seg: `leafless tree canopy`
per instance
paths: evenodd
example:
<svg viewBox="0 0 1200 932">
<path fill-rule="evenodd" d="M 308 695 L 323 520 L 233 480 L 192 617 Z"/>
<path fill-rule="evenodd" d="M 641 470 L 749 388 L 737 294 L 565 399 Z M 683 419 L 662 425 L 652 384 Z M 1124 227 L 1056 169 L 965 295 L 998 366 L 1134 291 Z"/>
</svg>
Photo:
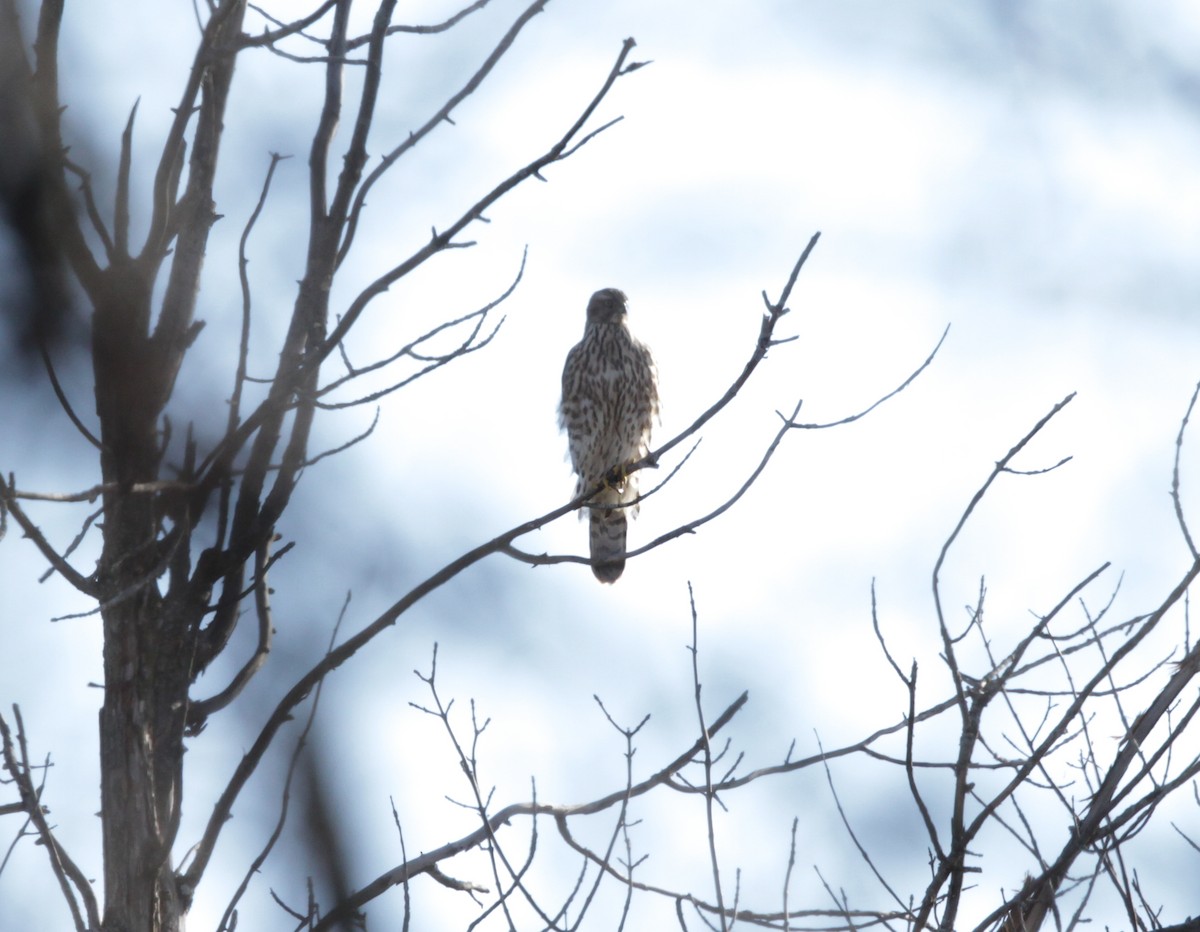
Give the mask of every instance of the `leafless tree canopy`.
<svg viewBox="0 0 1200 932">
<path fill-rule="evenodd" d="M 270 828 L 256 851 L 220 851 L 242 881 L 224 906 L 220 929 L 236 929 L 244 898 L 291 820 L 308 825 L 306 902 L 276 895 L 278 928 L 332 929 L 364 924 L 376 900 L 401 900 L 405 929 L 417 901 L 468 897 L 479 906 L 472 928 L 643 928 L 642 910 L 666 903 L 680 928 L 1069 930 L 1095 918 L 1130 929 L 1200 929 L 1200 920 L 1161 914 L 1154 885 L 1128 852 L 1171 796 L 1194 795 L 1200 762 L 1194 737 L 1200 646 L 1191 642 L 1186 599 L 1200 563 L 1179 496 L 1179 466 L 1191 404 L 1179 429 L 1173 498 L 1190 565 L 1171 591 L 1133 617 L 1111 615 L 1117 573 L 1105 564 L 1063 585 L 1060 601 L 1032 619 L 1020 638 L 991 633 L 985 582 L 965 615 L 944 603 L 943 565 L 992 485 L 1061 466 L 1031 463 L 1025 448 L 1073 398 L 1065 397 L 1000 456 L 933 561 L 932 588 L 944 668 L 933 672 L 889 651 L 886 603 L 872 606 L 878 645 L 907 696 L 907 708 L 880 708 L 878 730 L 816 753 L 753 764 L 739 750 L 736 725 L 750 693 L 715 707 L 703 692 L 703 605 L 691 602 L 694 723 L 671 760 L 649 761 L 635 754 L 644 721 L 624 722 L 595 700 L 625 749 L 625 783 L 585 803 L 527 799 L 494 799 L 480 762 L 506 751 L 486 744 L 487 710 L 461 707 L 441 690 L 437 652 L 407 661 L 427 691 L 413 711 L 438 723 L 463 782 L 447 793 L 474 815 L 474 828 L 431 850 L 407 851 L 398 808 L 390 826 L 402 855 L 367 876 L 352 870 L 336 792 L 308 742 L 325 684 L 424 598 L 484 559 L 587 564 L 586 556 L 535 552 L 528 535 L 579 508 L 599 487 L 478 543 L 368 618 L 348 599 L 326 651 L 315 665 L 276 673 L 287 681 L 213 798 L 200 798 L 183 782 L 185 750 L 227 722 L 273 649 L 271 568 L 291 549 L 278 530 L 306 468 L 354 443 L 372 443 L 375 424 L 339 448 L 315 449 L 314 422 L 352 407 L 385 405 L 409 384 L 497 346 L 497 308 L 519 287 L 525 263 L 494 301 L 353 361 L 345 343 L 384 292 L 441 253 L 471 246 L 472 231 L 516 187 L 545 181 L 617 120 L 599 121 L 596 111 L 642 64 L 627 38 L 558 137 L 433 229 L 424 244 L 369 281 L 343 281 L 375 184 L 478 92 L 548 0 L 524 8 L 465 83 L 404 139 L 366 143 L 385 99 L 385 51 L 396 36 L 450 31 L 490 3 L 477 0 L 438 24 L 399 24 L 395 0 L 380 0 L 365 20 L 349 0 L 323 0 L 297 19 L 293 3 L 263 8 L 237 0 L 196 3 L 197 38 L 166 136 L 148 172 L 134 171 L 137 106 L 131 108 L 114 165 L 85 163 L 64 136 L 59 72 L 63 0 L 43 0 L 32 22 L 19 22 L 17 0 L 0 0 L 0 89 L 4 139 L 0 185 L 25 287 L 7 315 L 61 403 L 52 428 L 78 431 L 89 447 L 94 481 L 81 490 L 43 489 L 37 476 L 0 476 L 0 532 L 9 547 L 36 547 L 51 573 L 87 597 L 103 627 L 103 704 L 99 723 L 102 850 L 70 852 L 59 842 L 46 738 L 30 733 L 17 706 L 0 713 L 3 765 L 0 812 L 16 847 L 39 844 L 48 878 L 78 930 L 178 930 L 206 887 L 219 839 L 269 755 L 284 760 Z M 213 198 L 220 173 L 252 170 L 220 159 L 237 62 L 248 54 L 277 56 L 281 68 L 320 71 L 324 81 L 307 157 L 304 268 L 278 345 L 254 358 L 256 311 L 246 249 L 270 200 L 282 155 L 265 161 L 257 203 L 245 212 L 236 271 L 242 294 L 240 342 L 227 347 L 221 374 L 207 373 L 212 406 L 226 403 L 223 432 L 206 440 L 173 408 L 183 364 L 202 326 L 196 307 L 214 221 L 233 210 Z M 822 858 L 792 831 L 779 847 L 777 899 L 752 903 L 718 830 L 728 801 L 750 784 L 782 786 L 809 773 L 826 774 L 833 803 L 875 893 L 862 902 L 828 883 L 823 902 L 797 902 L 794 871 Z M 781 330 L 819 239 L 815 234 L 779 283 L 739 310 L 762 318 L 742 370 L 716 382 L 687 427 L 627 469 L 651 469 L 641 498 L 667 494 L 703 430 L 792 339 Z M 856 759 L 902 790 L 925 830 L 904 844 L 927 869 L 923 888 L 902 888 L 856 831 L 854 806 L 839 795 L 831 763 Z M 702 885 L 649 867 L 631 826 L 665 798 L 694 800 L 709 869 Z M 804 422 L 799 401 L 784 409 L 756 467 L 721 500 L 628 554 L 632 560 L 716 520 L 739 502 L 789 436 L 851 424 L 903 390 L 934 362 L 941 340 L 899 385 L 880 385 L 873 405 L 829 423 Z M 85 306 L 95 415 L 64 388 L 54 361 L 70 328 L 72 294 Z M 256 649 L 221 689 L 200 691 L 197 680 L 229 647 L 239 624 L 256 629 Z M 981 870 L 998 835 L 1024 851 L 1025 882 L 1003 890 Z M 65 546 L 38 529 L 48 510 L 95 505 Z M 179 832 L 183 805 L 211 813 L 197 838 Z M 116 195 L 111 210 L 95 196 L 92 178 L 111 175 Z M 100 542 L 95 569 L 82 568 L 76 555 L 84 541 Z M 964 908 L 971 888 L 993 898 L 981 918 Z M 1099 902 L 1120 904 L 1121 916 L 1096 915 Z M 1116 713 L 1122 734 L 1097 730 Z M 150 206 L 135 218 L 134 191 Z"/>
</svg>

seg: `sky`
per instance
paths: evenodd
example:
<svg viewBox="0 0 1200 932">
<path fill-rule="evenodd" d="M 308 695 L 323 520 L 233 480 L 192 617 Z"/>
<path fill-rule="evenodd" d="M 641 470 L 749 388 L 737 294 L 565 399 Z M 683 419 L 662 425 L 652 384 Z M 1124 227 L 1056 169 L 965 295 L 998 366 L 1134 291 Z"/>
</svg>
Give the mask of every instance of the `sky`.
<svg viewBox="0 0 1200 932">
<path fill-rule="evenodd" d="M 655 438 L 671 438 L 723 393 L 753 350 L 766 294 L 775 299 L 809 238 L 821 232 L 779 326 L 780 344 L 630 529 L 634 547 L 719 506 L 743 483 L 798 400 L 804 423 L 827 423 L 861 411 L 905 381 L 949 329 L 934 363 L 908 388 L 863 419 L 841 427 L 790 432 L 761 477 L 731 511 L 689 536 L 632 561 L 616 586 L 600 587 L 583 565 L 530 566 L 494 556 L 424 601 L 330 681 L 317 722 L 318 745 L 338 783 L 363 882 L 399 859 L 388 800 L 395 799 L 410 853 L 470 831 L 472 815 L 442 800 L 467 793 L 443 731 L 409 703 L 431 702 L 421 679 L 438 644 L 438 685 L 469 735 L 469 699 L 490 722 L 479 751 L 498 804 L 529 798 L 577 803 L 622 786 L 625 748 L 592 697 L 624 725 L 643 719 L 635 765 L 645 774 L 694 740 L 689 583 L 695 600 L 704 706 L 710 719 L 747 688 L 751 698 L 731 735 L 751 767 L 850 742 L 900 719 L 908 701 L 871 632 L 872 584 L 889 650 L 903 667 L 919 663 L 923 705 L 948 695 L 929 578 L 940 548 L 994 463 L 1063 397 L 1076 394 L 1013 465 L 1049 474 L 1001 477 L 950 552 L 941 575 L 948 614 L 962 624 L 986 577 L 989 633 L 1002 653 L 1089 571 L 1112 562 L 1086 601 L 1126 617 L 1154 608 L 1190 564 L 1169 497 L 1177 430 L 1200 374 L 1200 162 L 1200 14 L 1183 2 L 889 4 L 871 0 L 552 3 L 529 25 L 486 83 L 379 183 L 332 298 L 337 308 L 559 137 L 599 87 L 627 36 L 644 67 L 619 80 L 593 121 L 622 120 L 506 198 L 467 232 L 476 245 L 441 255 L 373 302 L 346 350 L 364 362 L 500 295 L 527 262 L 491 345 L 387 398 L 370 440 L 309 469 L 281 534 L 299 544 L 275 573 L 278 646 L 240 716 L 214 722 L 189 751 L 184 838 L 196 836 L 212 797 L 290 679 L 318 657 L 349 591 L 343 632 L 355 630 L 461 551 L 565 502 L 573 486 L 556 415 L 562 359 L 580 335 L 590 292 L 615 285 L 631 296 L 630 327 L 655 351 L 665 406 Z M 181 375 L 176 405 L 203 436 L 221 422 L 238 319 L 236 245 L 273 151 L 287 155 L 250 244 L 257 373 L 269 372 L 304 259 L 306 139 L 318 115 L 319 72 L 257 52 L 239 62 L 217 192 L 219 214 L 198 313 L 208 323 Z M 42 568 L 32 547 L 12 530 L 0 546 L 3 625 L 23 647 L 0 653 L 4 705 L 19 701 L 39 753 L 53 753 L 52 808 L 68 847 L 99 873 L 94 760 L 101 671 L 97 619 L 49 620 L 87 607 L 57 580 L 34 583 Z M 120 128 L 137 99 L 134 170 L 150 173 L 196 34 L 191 3 L 124 2 L 68 8 L 62 73 L 67 122 L 107 204 Z M 887 902 L 847 838 L 823 773 L 813 769 L 731 795 L 719 828 L 726 879 L 740 866 L 746 905 L 777 906 L 793 817 L 802 838 L 792 901 L 830 907 L 820 876 L 862 906 Z M 447 35 L 398 37 L 388 55 L 372 155 L 398 144 L 466 80 L 524 6 L 496 0 Z M 919 893 L 926 879 L 925 836 L 895 772 L 843 762 L 830 771 L 847 814 L 901 891 Z M 86 448 L 61 417 L 46 421 L 46 387 L 7 384 L 1 452 L 22 489 L 77 490 L 97 482 Z M 660 797 L 638 812 L 649 877 L 686 880 L 708 896 L 698 800 Z M 1166 823 L 1144 853 L 1178 919 L 1200 910 L 1181 879 L 1195 876 L 1195 853 Z M 0 878 L 0 897 L 41 918 L 47 879 L 41 852 L 26 844 Z M 1028 866 L 999 836 L 966 917 L 983 917 Z M 217 855 L 238 863 L 261 842 L 273 806 L 257 795 L 239 810 Z M 519 542 L 528 552 L 582 553 L 586 528 L 569 516 Z M 369 405 L 319 419 L 317 446 L 334 447 L 365 429 L 376 413 Z M 429 927 L 460 928 L 475 915 L 471 902 L 422 890 Z M 197 904 L 191 928 L 213 928 L 236 875 L 219 873 Z M 69 542 L 87 510 L 41 507 L 35 517 L 54 541 Z M 216 692 L 250 649 L 252 632 L 240 631 L 229 656 L 206 674 L 197 694 Z M 1200 507 L 1195 445 L 1182 448 L 1183 506 Z M 404 22 L 438 22 L 455 3 L 401 4 Z M 285 860 L 267 880 L 294 901 L 304 888 Z M 247 916 L 277 917 L 263 882 L 246 904 Z M 931 731 L 926 753 L 952 755 L 955 735 Z M 70 370 L 66 382 L 88 414 L 86 372 Z M 1172 816 L 1197 837 L 1200 815 L 1193 803 Z M 394 897 L 371 912 L 385 925 L 399 915 Z M 639 927 L 651 928 L 662 904 L 648 901 Z M 1061 829 L 1061 810 L 1047 809 L 1048 837 Z M 487 876 L 470 858 L 454 876 Z M 86 571 L 97 545 L 87 542 L 76 563 Z M 1152 649 L 1169 653 L 1178 625 Z"/>
</svg>

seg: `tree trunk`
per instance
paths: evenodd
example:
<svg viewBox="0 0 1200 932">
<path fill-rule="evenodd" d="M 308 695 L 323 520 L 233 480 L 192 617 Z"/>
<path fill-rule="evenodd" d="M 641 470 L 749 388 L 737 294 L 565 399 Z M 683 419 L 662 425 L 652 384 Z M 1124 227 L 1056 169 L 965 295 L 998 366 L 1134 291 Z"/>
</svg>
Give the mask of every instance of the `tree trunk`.
<svg viewBox="0 0 1200 932">
<path fill-rule="evenodd" d="M 137 490 L 136 485 L 158 479 L 167 439 L 159 436 L 159 425 L 181 363 L 195 332 L 194 309 L 209 231 L 215 219 L 212 192 L 227 100 L 245 8 L 244 0 L 225 0 L 209 20 L 193 70 L 192 90 L 200 95 L 186 191 L 177 201 L 174 183 L 156 184 L 156 194 L 170 205 L 151 225 L 153 231 L 140 257 L 127 253 L 127 189 L 118 196 L 126 218 L 118 217 L 112 263 L 89 292 L 93 303 L 93 358 L 97 411 L 101 427 L 101 462 L 104 484 L 104 544 L 98 568 L 104 640 L 105 699 L 100 714 L 101 795 L 105 891 L 104 932 L 177 932 L 190 905 L 192 891 L 181 889 L 170 858 L 181 814 L 183 743 L 198 634 L 207 605 L 210 580 L 191 585 L 191 508 L 185 500 Z M 154 284 L 167 253 L 172 256 L 166 289 L 152 333 L 151 301 Z M 184 146 L 180 138 L 169 144 L 164 165 L 182 166 Z M 122 150 L 127 171 L 132 115 Z M 169 570 L 169 587 L 160 591 L 160 581 Z"/>
<path fill-rule="evenodd" d="M 160 504 L 155 496 L 133 492 L 133 484 L 157 479 L 161 455 L 157 424 L 164 400 L 159 365 L 148 335 L 150 284 L 144 271 L 128 262 L 106 270 L 104 295 L 95 307 L 93 341 L 97 411 L 101 425 L 102 471 L 105 483 L 116 485 L 104 495 L 104 545 L 98 569 L 103 617 L 105 694 L 100 716 L 101 789 L 105 891 L 104 930 L 134 932 L 181 929 L 185 907 L 177 890 L 169 858 L 180 811 L 184 724 L 196 620 L 170 610 L 157 585 L 171 537 L 160 540 Z"/>
</svg>

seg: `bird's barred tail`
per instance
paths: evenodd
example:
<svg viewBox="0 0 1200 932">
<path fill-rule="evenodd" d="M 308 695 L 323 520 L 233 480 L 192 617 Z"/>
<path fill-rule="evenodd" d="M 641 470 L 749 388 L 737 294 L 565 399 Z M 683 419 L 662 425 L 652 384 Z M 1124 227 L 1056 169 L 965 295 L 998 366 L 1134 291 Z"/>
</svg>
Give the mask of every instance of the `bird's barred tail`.
<svg viewBox="0 0 1200 932">
<path fill-rule="evenodd" d="M 601 583 L 613 583 L 622 575 L 626 560 L 626 543 L 627 521 L 625 509 L 604 510 L 595 509 L 590 511 L 590 552 L 593 574 Z"/>
</svg>

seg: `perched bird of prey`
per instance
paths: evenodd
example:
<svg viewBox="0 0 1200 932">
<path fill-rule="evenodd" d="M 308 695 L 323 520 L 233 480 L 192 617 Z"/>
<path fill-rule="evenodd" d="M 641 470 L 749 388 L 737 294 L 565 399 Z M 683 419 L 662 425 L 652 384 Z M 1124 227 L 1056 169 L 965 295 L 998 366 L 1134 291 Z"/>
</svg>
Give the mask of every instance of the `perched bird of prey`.
<svg viewBox="0 0 1200 932">
<path fill-rule="evenodd" d="M 577 476 L 576 496 L 605 482 L 604 486 L 589 502 L 589 539 L 593 573 L 600 582 L 611 583 L 620 577 L 625 567 L 627 512 L 636 512 L 637 505 L 626 507 L 637 499 L 637 474 L 624 476 L 624 468 L 641 459 L 648 453 L 652 423 L 659 407 L 656 369 L 649 349 L 631 334 L 627 322 L 628 300 L 623 291 L 607 287 L 593 294 L 589 302 L 583 338 L 568 354 L 563 372 L 559 423 L 567 431 L 570 458 Z M 621 476 L 615 484 L 604 481 L 613 468 L 621 468 Z"/>
</svg>

